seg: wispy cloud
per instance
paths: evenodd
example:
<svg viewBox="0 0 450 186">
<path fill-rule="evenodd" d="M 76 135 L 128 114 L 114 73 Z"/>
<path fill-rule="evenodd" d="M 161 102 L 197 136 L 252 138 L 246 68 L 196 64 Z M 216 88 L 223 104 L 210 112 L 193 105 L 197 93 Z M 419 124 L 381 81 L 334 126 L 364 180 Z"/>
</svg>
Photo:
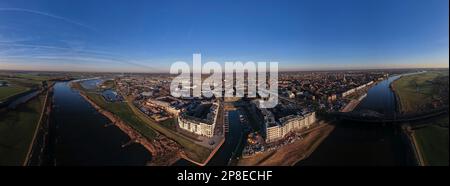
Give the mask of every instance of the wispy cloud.
<svg viewBox="0 0 450 186">
<path fill-rule="evenodd" d="M 13 12 L 22 12 L 27 13 L 44 16 L 60 20 L 65 21 L 65 22 L 80 26 L 95 32 L 98 30 L 93 27 L 68 18 L 52 14 L 45 12 L 27 9 L 19 8 L 0 8 L 0 11 L 4 11 L 4 12 L 8 11 Z"/>
<path fill-rule="evenodd" d="M 152 67 L 139 62 L 133 61 L 126 57 L 114 52 L 91 49 L 94 47 L 90 45 L 88 50 L 86 47 L 86 42 L 82 40 L 78 40 L 71 38 L 66 38 L 66 35 L 58 35 L 64 37 L 59 39 L 57 38 L 50 38 L 54 41 L 50 43 L 63 43 L 63 45 L 43 44 L 33 44 L 36 37 L 26 36 L 15 37 L 13 32 L 6 36 L 0 33 L 0 66 L 2 63 L 4 68 L 7 63 L 9 67 L 18 66 L 22 67 L 28 62 L 34 64 L 34 65 L 55 66 L 54 68 L 61 66 L 67 67 L 67 62 L 69 61 L 75 64 L 84 64 L 76 67 L 79 69 L 83 68 L 87 70 L 92 69 L 109 69 L 113 66 L 122 66 L 122 68 L 132 68 L 150 72 L 157 71 L 156 69 Z M 42 16 L 63 21 L 63 22 L 78 26 L 99 34 L 96 28 L 69 18 L 41 11 L 21 8 L 0 8 L 0 12 L 18 12 Z M 11 27 L 5 27 L 9 30 Z"/>
<path fill-rule="evenodd" d="M 31 44 L 9 43 L 0 42 L 0 46 L 7 47 L 7 49 L 3 49 L 0 57 L 3 63 L 9 60 L 19 61 L 18 60 L 24 61 L 28 60 L 29 61 L 37 60 L 41 61 L 46 60 L 55 66 L 62 65 L 59 63 L 66 61 L 70 61 L 74 63 L 80 63 L 85 64 L 85 69 L 93 68 L 96 69 L 106 69 L 110 68 L 110 65 L 118 64 L 122 64 L 122 67 L 131 68 L 136 68 L 142 71 L 155 72 L 158 70 L 150 66 L 130 60 L 123 56 L 111 52 L 94 50 L 78 49 L 55 46 L 39 45 Z"/>
</svg>

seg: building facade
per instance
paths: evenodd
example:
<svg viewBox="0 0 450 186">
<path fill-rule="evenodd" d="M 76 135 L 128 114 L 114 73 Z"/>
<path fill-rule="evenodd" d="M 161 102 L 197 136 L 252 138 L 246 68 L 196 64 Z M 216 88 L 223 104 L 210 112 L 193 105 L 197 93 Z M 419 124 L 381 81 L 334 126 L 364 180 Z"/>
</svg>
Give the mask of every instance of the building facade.
<svg viewBox="0 0 450 186">
<path fill-rule="evenodd" d="M 265 109 L 263 115 L 265 119 L 266 135 L 266 143 L 274 142 L 283 138 L 289 133 L 291 132 L 303 130 L 309 128 L 312 124 L 316 122 L 316 117 L 315 112 L 308 113 L 303 116 L 297 115 L 291 115 L 281 118 L 279 122 L 276 122 L 273 116 L 270 111 Z"/>
<path fill-rule="evenodd" d="M 216 124 L 219 112 L 219 107 L 221 106 L 217 103 L 213 103 L 207 116 L 207 119 L 205 120 L 197 118 L 183 114 L 180 114 L 178 118 L 178 126 L 182 129 L 193 133 L 199 135 L 209 137 L 213 137 Z"/>
</svg>

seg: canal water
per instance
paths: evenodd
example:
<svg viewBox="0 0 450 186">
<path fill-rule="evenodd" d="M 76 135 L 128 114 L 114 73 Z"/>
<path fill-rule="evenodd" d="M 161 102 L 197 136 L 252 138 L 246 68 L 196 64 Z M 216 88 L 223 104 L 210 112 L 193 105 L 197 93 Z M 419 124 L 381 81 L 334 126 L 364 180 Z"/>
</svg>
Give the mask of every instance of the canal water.
<svg viewBox="0 0 450 186">
<path fill-rule="evenodd" d="M 396 126 L 371 126 L 363 123 L 345 122 L 335 123 L 335 129 L 310 156 L 310 157 L 296 164 L 300 166 L 384 166 L 407 165 L 413 165 L 414 163 L 411 150 L 403 136 L 400 127 Z M 399 78 L 399 76 L 393 76 L 377 84 L 369 90 L 367 96 L 356 109 L 357 111 L 370 110 L 389 115 L 395 113 L 396 106 L 395 97 L 389 86 L 393 81 Z"/>
<path fill-rule="evenodd" d="M 74 90 L 69 86 L 69 82 L 57 82 L 54 87 L 54 107 L 52 112 L 49 136 L 50 141 L 49 150 L 49 164 L 54 165 L 144 165 L 151 160 L 151 154 L 142 146 L 138 144 L 133 144 L 123 148 L 121 146 L 129 141 L 129 137 L 115 126 L 104 127 L 111 122 L 98 112 Z"/>
<path fill-rule="evenodd" d="M 229 111 L 228 115 L 229 127 L 229 131 L 226 135 L 226 140 L 215 155 L 210 161 L 207 165 L 210 166 L 224 166 L 228 165 L 231 159 L 232 158 L 238 153 L 240 147 L 242 139 L 243 131 L 244 133 L 243 127 L 240 121 L 239 115 L 239 111 L 237 110 L 232 110 L 234 111 Z"/>
<path fill-rule="evenodd" d="M 246 139 L 241 137 L 244 133 L 243 127 L 240 121 L 239 112 L 238 110 L 229 111 L 228 117 L 229 125 L 229 131 L 226 135 L 226 140 L 220 148 L 211 159 L 206 166 L 225 166 L 230 164 L 230 160 L 236 157 L 240 156 L 240 152 L 241 152 L 244 145 L 243 142 Z M 176 166 L 195 166 L 195 164 L 183 159 L 181 159 L 172 165 Z"/>
</svg>

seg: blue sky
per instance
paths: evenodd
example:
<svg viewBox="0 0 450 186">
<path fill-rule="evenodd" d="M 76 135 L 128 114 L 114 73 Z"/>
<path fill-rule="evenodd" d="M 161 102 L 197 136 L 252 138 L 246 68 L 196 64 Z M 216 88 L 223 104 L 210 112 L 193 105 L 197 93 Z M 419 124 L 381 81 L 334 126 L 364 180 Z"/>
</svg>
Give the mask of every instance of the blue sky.
<svg viewBox="0 0 450 186">
<path fill-rule="evenodd" d="M 168 71 L 171 64 L 180 60 L 191 62 L 193 53 L 202 53 L 203 62 L 212 60 L 220 62 L 231 61 L 278 61 L 282 70 L 350 69 L 373 68 L 435 67 L 448 67 L 449 55 L 449 0 L 305 0 L 287 1 L 245 0 L 241 1 L 221 0 L 140 1 L 104 0 L 0 0 L 0 69 L 50 70 L 97 71 L 141 71 L 145 72 Z"/>
</svg>

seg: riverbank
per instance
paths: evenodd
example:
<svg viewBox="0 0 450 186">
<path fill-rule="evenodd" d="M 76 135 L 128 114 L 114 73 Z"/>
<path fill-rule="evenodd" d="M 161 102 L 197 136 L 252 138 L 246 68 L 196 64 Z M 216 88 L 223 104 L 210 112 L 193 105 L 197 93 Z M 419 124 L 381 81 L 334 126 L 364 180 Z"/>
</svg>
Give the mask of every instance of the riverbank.
<svg viewBox="0 0 450 186">
<path fill-rule="evenodd" d="M 425 166 L 425 162 L 423 156 L 422 157 L 423 152 L 420 151 L 420 148 L 415 137 L 415 133 L 414 130 L 412 130 L 410 125 L 404 124 L 406 125 L 402 125 L 402 129 L 405 134 L 412 149 L 414 153 L 414 158 L 416 161 L 417 165 L 421 166 Z"/>
<path fill-rule="evenodd" d="M 0 89 L 0 104 L 1 104 L 7 100 L 12 99 L 14 99 L 14 97 L 19 97 L 22 95 L 26 94 L 30 89 L 25 87 L 17 86 L 11 86 L 7 85 L 9 86 L 1 86 Z"/>
<path fill-rule="evenodd" d="M 17 108 L 11 110 L 3 111 L 0 114 L 0 165 L 11 165 L 18 166 L 23 165 L 26 160 L 30 145 L 31 145 L 35 131 L 37 130 L 42 113 L 44 102 L 44 97 L 40 94 L 35 97 L 17 106 Z"/>
<path fill-rule="evenodd" d="M 361 102 L 367 95 L 367 93 L 366 93 L 362 95 L 357 99 L 352 99 L 344 108 L 339 111 L 341 112 L 350 112 L 354 110 Z"/>
<path fill-rule="evenodd" d="M 49 126 L 44 126 L 44 124 L 48 124 L 48 120 L 51 113 L 52 105 L 53 84 L 46 91 L 43 107 L 41 111 L 41 112 L 38 123 L 34 132 L 33 137 L 26 156 L 23 166 L 29 165 L 32 158 L 33 158 L 33 154 L 36 156 L 41 156 L 42 149 L 45 148 L 45 144 L 37 144 L 40 143 L 45 143 L 43 142 L 38 142 L 37 138 L 42 137 L 40 138 L 45 138 L 45 136 L 48 131 L 46 131 L 48 127 Z M 35 151 L 40 151 L 36 153 L 32 152 Z"/>
<path fill-rule="evenodd" d="M 414 127 L 413 130 L 414 143 L 416 144 L 421 156 L 423 160 L 424 165 L 435 166 L 448 166 L 449 164 L 448 162 L 449 158 L 448 154 L 449 140 L 448 125 L 449 119 L 448 115 L 434 120 L 432 125 L 428 125 L 425 127 Z"/>
<path fill-rule="evenodd" d="M 254 155 L 250 157 L 240 159 L 237 164 L 239 166 L 292 166 L 296 164 L 300 161 L 305 159 L 309 157 L 328 135 L 334 130 L 334 126 L 327 123 L 322 123 L 318 125 L 318 126 L 303 133 L 303 137 L 302 139 L 290 144 L 288 144 L 274 151 L 266 152 Z"/>
<path fill-rule="evenodd" d="M 80 85 L 81 81 L 72 81 L 70 84 L 71 87 L 82 92 L 101 108 L 113 114 L 149 140 L 153 140 L 158 136 L 163 136 L 179 144 L 183 152 L 183 157 L 187 157 L 198 164 L 203 164 L 210 154 L 212 149 L 200 146 L 180 133 L 172 130 L 166 126 L 153 120 L 138 109 L 133 103 L 133 99 L 122 95 L 125 99 L 125 101 L 115 102 L 111 102 L 105 101 L 103 97 L 96 88 L 92 90 L 85 89 Z M 89 80 L 90 81 L 97 81 L 97 79 Z"/>
<path fill-rule="evenodd" d="M 346 96 L 347 99 L 350 99 L 349 103 L 348 103 L 339 111 L 342 112 L 350 112 L 356 109 L 360 104 L 367 96 L 369 91 L 372 87 L 377 86 L 378 83 L 386 80 L 387 79 L 383 79 L 381 80 L 371 81 L 374 82 L 370 84 L 361 89 L 356 91 L 350 95 Z"/>
<path fill-rule="evenodd" d="M 399 78 L 392 82 L 390 85 L 391 90 L 393 91 L 397 100 L 398 114 L 404 114 L 421 112 L 425 112 L 436 107 L 444 105 L 448 105 L 448 72 L 446 74 L 441 72 L 424 72 L 420 73 L 416 73 L 403 75 Z M 445 85 L 447 85 L 446 92 L 441 92 L 445 90 Z M 444 82 L 445 77 L 447 78 L 446 82 Z"/>
<path fill-rule="evenodd" d="M 333 131 L 325 138 L 309 157 L 297 163 L 296 165 L 303 166 L 405 166 L 416 165 L 410 160 L 413 154 L 401 133 L 398 127 L 390 125 L 369 125 L 356 121 L 339 120 L 331 122 L 334 127 Z M 392 76 L 382 81 L 378 81 L 367 91 L 367 95 L 355 109 L 355 111 L 361 111 L 370 110 L 375 111 L 381 114 L 386 114 L 393 113 L 395 109 L 394 96 L 392 92 L 389 88 L 389 84 L 399 76 Z"/>
<path fill-rule="evenodd" d="M 408 143 L 413 152 L 414 156 L 414 159 L 417 165 L 421 166 L 425 166 L 424 160 L 422 154 L 415 138 L 414 132 L 409 124 L 403 124 L 401 127 L 403 132 L 406 137 L 406 143 Z M 401 78 L 400 76 L 400 78 L 392 82 L 389 86 L 391 90 L 394 94 L 395 105 L 396 105 L 395 109 L 396 113 L 402 113 L 402 106 L 398 92 L 397 90 L 396 92 L 395 82 L 403 78 Z"/>
<path fill-rule="evenodd" d="M 82 92 L 79 94 L 89 103 L 101 114 L 107 118 L 117 127 L 125 133 L 130 137 L 130 143 L 132 142 L 141 144 L 144 147 L 152 154 L 152 159 L 149 165 L 155 165 L 159 166 L 166 165 L 170 165 L 177 161 L 184 156 L 180 146 L 175 142 L 161 135 L 157 135 L 156 138 L 151 141 L 132 128 L 117 116 L 110 112 L 105 110 L 99 106 L 94 102 L 87 96 Z"/>
<path fill-rule="evenodd" d="M 212 151 L 205 161 L 203 162 L 198 162 L 190 158 L 184 154 L 183 153 L 181 157 L 186 160 L 196 165 L 201 166 L 206 166 L 209 162 L 216 154 L 222 146 L 224 144 L 225 140 L 225 138 L 222 138 L 222 139 L 218 144 Z"/>
</svg>

